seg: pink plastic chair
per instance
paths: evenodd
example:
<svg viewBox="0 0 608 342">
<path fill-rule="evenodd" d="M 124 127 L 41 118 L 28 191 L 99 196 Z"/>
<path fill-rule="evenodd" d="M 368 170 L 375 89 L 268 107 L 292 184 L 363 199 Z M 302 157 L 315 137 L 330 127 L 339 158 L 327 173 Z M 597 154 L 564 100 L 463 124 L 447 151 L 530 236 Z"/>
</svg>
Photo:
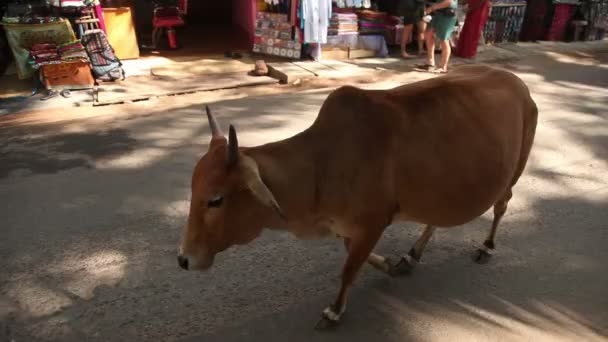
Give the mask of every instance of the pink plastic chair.
<svg viewBox="0 0 608 342">
<path fill-rule="evenodd" d="M 154 9 L 153 22 L 153 31 L 152 36 L 154 49 L 158 49 L 158 42 L 162 34 L 163 30 L 167 32 L 168 42 L 171 49 L 177 49 L 177 42 L 175 30 L 175 27 L 184 26 L 185 22 L 182 15 L 182 12 L 179 7 L 157 7 Z"/>
</svg>

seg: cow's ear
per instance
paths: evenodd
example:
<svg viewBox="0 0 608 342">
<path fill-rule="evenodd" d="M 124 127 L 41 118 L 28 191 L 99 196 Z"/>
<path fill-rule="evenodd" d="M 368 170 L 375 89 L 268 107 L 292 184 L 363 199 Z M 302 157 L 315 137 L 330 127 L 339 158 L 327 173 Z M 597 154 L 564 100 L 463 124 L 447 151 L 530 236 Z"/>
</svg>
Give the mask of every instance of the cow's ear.
<svg viewBox="0 0 608 342">
<path fill-rule="evenodd" d="M 243 165 L 246 171 L 246 181 L 249 189 L 257 199 L 261 201 L 265 205 L 273 209 L 280 217 L 286 221 L 287 219 L 284 213 L 278 203 L 273 194 L 261 178 L 257 165 L 253 159 L 246 157 L 244 159 Z"/>
<path fill-rule="evenodd" d="M 238 142 L 236 131 L 233 125 L 230 125 L 229 130 L 229 139 L 227 153 L 227 163 L 229 167 L 235 165 L 238 161 L 239 157 L 239 153 Z"/>
</svg>

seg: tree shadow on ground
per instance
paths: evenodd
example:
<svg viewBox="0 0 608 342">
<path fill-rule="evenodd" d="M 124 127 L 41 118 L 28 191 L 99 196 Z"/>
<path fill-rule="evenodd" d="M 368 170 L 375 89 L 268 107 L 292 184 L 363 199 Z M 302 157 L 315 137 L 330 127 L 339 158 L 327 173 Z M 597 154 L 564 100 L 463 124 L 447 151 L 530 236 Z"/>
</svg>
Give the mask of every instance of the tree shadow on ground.
<svg viewBox="0 0 608 342">
<path fill-rule="evenodd" d="M 136 140 L 129 137 L 127 131 L 123 129 L 110 129 L 93 132 L 79 133 L 60 133 L 42 137 L 34 138 L 26 136 L 15 136 L 4 139 L 5 143 L 0 149 L 0 157 L 4 161 L 0 167 L 0 179 L 8 177 L 14 170 L 23 170 L 30 174 L 50 174 L 78 167 L 93 168 L 91 161 L 110 157 L 133 151 L 136 147 Z"/>
<path fill-rule="evenodd" d="M 545 82 L 553 82 L 557 83 L 562 82 L 589 87 L 605 87 L 608 76 L 608 70 L 605 66 L 608 62 L 608 51 L 602 51 L 587 55 L 575 52 L 555 53 L 550 53 L 542 55 L 535 55 L 504 65 L 517 72 L 528 73 L 540 75 Z M 551 70 L 549 73 L 545 70 Z"/>
</svg>

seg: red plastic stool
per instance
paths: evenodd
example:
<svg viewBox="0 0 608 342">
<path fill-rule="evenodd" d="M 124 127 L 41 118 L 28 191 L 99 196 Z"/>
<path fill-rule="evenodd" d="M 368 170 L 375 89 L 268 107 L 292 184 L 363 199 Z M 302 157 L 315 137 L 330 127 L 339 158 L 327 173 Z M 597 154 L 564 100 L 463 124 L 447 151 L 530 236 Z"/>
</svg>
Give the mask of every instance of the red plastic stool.
<svg viewBox="0 0 608 342">
<path fill-rule="evenodd" d="M 154 27 L 152 36 L 154 49 L 158 49 L 158 41 L 164 29 L 167 33 L 168 40 L 170 49 L 177 49 L 177 41 L 175 31 L 175 27 L 183 26 L 185 23 L 181 15 L 179 8 L 175 7 L 158 7 L 154 9 L 153 26 Z"/>
</svg>

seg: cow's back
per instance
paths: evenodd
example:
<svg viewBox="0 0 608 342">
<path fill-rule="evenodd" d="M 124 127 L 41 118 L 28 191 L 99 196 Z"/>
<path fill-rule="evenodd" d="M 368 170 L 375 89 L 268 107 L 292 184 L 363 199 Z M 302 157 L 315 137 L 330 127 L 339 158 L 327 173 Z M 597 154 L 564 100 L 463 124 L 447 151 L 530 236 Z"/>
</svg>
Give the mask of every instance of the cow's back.
<svg viewBox="0 0 608 342">
<path fill-rule="evenodd" d="M 390 208 L 410 220 L 441 226 L 450 226 L 464 223 L 481 214 L 495 203 L 511 186 L 521 163 L 526 117 L 536 114 L 536 108 L 524 83 L 513 74 L 491 68 L 474 66 L 459 68 L 447 76 L 411 84 L 384 91 L 369 91 L 345 86 L 330 95 L 310 131 L 323 145 L 318 144 L 318 163 L 323 170 L 322 188 L 326 199 L 324 207 L 328 211 L 365 213 Z"/>
</svg>

